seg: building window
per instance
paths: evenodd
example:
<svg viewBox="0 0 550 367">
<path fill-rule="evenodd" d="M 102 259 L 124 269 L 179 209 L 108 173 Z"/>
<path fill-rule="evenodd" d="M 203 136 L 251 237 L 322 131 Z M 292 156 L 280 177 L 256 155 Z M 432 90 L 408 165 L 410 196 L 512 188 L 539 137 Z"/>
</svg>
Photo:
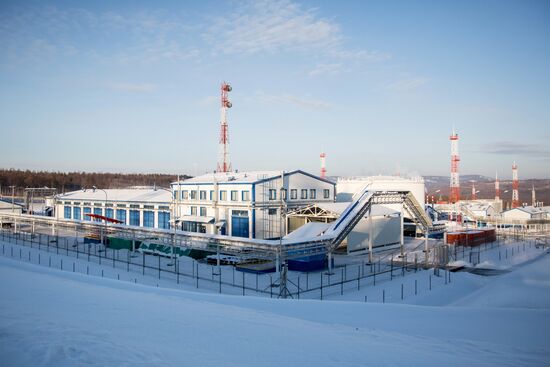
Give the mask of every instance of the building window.
<svg viewBox="0 0 550 367">
<path fill-rule="evenodd" d="M 114 213 L 113 209 L 109 208 L 106 208 L 105 211 L 105 217 L 112 218 L 114 218 Z"/>
<path fill-rule="evenodd" d="M 77 206 L 80 205 L 80 202 L 73 202 L 73 205 Z"/>
<path fill-rule="evenodd" d="M 85 214 L 90 214 L 91 212 L 91 208 L 89 207 L 84 207 L 84 218 L 82 219 L 87 220 L 91 220 L 90 216 L 89 216 Z"/>
<path fill-rule="evenodd" d="M 200 216 L 206 216 L 207 211 L 206 207 L 200 207 Z"/>
<path fill-rule="evenodd" d="M 150 210 L 154 209 L 154 205 L 144 205 L 143 207 L 144 209 L 148 209 Z"/>
<path fill-rule="evenodd" d="M 174 190 L 173 193 L 173 199 L 176 200 L 178 199 L 179 192 L 178 190 Z"/>
<path fill-rule="evenodd" d="M 140 205 L 136 204 L 131 204 L 130 207 L 131 208 L 139 209 L 140 207 Z"/>
<path fill-rule="evenodd" d="M 276 189 L 269 189 L 269 200 L 276 200 Z"/>
<path fill-rule="evenodd" d="M 77 220 L 81 220 L 81 208 L 79 207 L 74 207 L 73 212 L 73 219 Z"/>
<path fill-rule="evenodd" d="M 206 233 L 206 226 L 202 224 L 195 222 L 185 221 L 182 223 L 182 227 L 183 231 L 191 232 Z"/>
<path fill-rule="evenodd" d="M 152 211 L 144 211 L 143 214 L 143 226 L 146 227 L 154 227 L 154 212 Z"/>
<path fill-rule="evenodd" d="M 197 213 L 197 207 L 195 206 L 191 206 L 190 209 L 190 213 L 191 215 L 195 215 L 196 217 Z"/>
<path fill-rule="evenodd" d="M 316 199 L 316 189 L 310 189 L 310 199 Z"/>
<path fill-rule="evenodd" d="M 188 198 L 188 191 L 186 190 L 182 190 L 181 193 L 181 199 L 187 200 Z"/>
<path fill-rule="evenodd" d="M 102 209 L 100 208 L 94 208 L 93 213 L 96 215 L 100 215 L 101 217 L 102 213 Z M 101 219 L 97 219 L 96 217 L 95 221 L 100 222 L 101 222 Z"/>
<path fill-rule="evenodd" d="M 118 204 L 115 206 L 119 207 L 126 208 L 126 204 Z"/>
<path fill-rule="evenodd" d="M 215 197 L 214 196 L 214 192 L 215 194 L 214 190 L 210 190 L 209 195 L 209 200 L 212 201 L 213 201 Z"/>
<path fill-rule="evenodd" d="M 192 200 L 196 200 L 197 198 L 197 191 L 193 190 L 191 190 L 190 193 L 190 199 Z"/>
<path fill-rule="evenodd" d="M 64 218 L 67 219 L 71 219 L 71 207 L 69 206 L 64 206 Z"/>
<path fill-rule="evenodd" d="M 238 199 L 238 191 L 234 190 L 232 190 L 231 193 L 231 201 L 237 201 Z"/>
<path fill-rule="evenodd" d="M 223 190 L 221 190 L 220 193 L 220 201 L 227 201 L 227 191 Z"/>
<path fill-rule="evenodd" d="M 200 200 L 206 200 L 207 191 L 203 190 L 201 190 L 200 193 Z"/>
<path fill-rule="evenodd" d="M 329 189 L 325 189 L 323 190 L 324 194 L 324 198 L 326 199 L 330 198 L 330 191 Z"/>
<path fill-rule="evenodd" d="M 169 211 L 170 209 L 170 207 L 168 206 L 159 206 L 158 209 L 160 210 Z"/>
<path fill-rule="evenodd" d="M 269 209 L 268 210 L 268 215 L 276 215 L 277 213 L 277 209 L 275 208 L 271 208 Z"/>
<path fill-rule="evenodd" d="M 301 192 L 301 199 L 307 199 L 307 189 L 302 189 Z"/>
<path fill-rule="evenodd" d="M 168 212 L 159 212 L 158 215 L 158 227 L 162 229 L 169 229 L 170 227 L 169 220 L 170 222 L 170 213 Z"/>
<path fill-rule="evenodd" d="M 139 226 L 140 224 L 140 214 L 139 210 L 130 210 L 129 217 L 129 224 L 135 226 Z"/>
<path fill-rule="evenodd" d="M 122 222 L 124 223 L 122 224 L 126 224 L 126 210 L 124 209 L 117 209 L 116 212 L 116 219 Z"/>
<path fill-rule="evenodd" d="M 246 191 L 242 191 L 242 201 L 249 201 L 250 199 L 250 193 L 247 189 Z"/>
<path fill-rule="evenodd" d="M 291 189 L 291 200 L 296 200 L 297 198 L 297 189 Z"/>
<path fill-rule="evenodd" d="M 281 200 L 286 200 L 287 198 L 287 190 L 284 188 L 282 188 L 281 191 Z"/>
</svg>

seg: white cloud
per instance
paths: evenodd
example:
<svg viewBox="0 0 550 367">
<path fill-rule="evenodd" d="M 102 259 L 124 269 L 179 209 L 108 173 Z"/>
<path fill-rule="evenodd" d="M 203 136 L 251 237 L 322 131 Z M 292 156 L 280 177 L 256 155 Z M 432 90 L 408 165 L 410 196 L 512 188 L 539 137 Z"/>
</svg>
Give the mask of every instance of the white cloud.
<svg viewBox="0 0 550 367">
<path fill-rule="evenodd" d="M 424 77 L 412 77 L 414 78 L 409 78 L 398 80 L 387 85 L 386 88 L 387 89 L 395 91 L 409 91 L 414 90 L 424 85 L 429 82 L 429 79 Z"/>
<path fill-rule="evenodd" d="M 313 76 L 326 75 L 335 75 L 339 74 L 344 71 L 343 64 L 341 63 L 334 63 L 330 64 L 319 64 L 314 67 L 308 74 L 313 77 Z"/>
<path fill-rule="evenodd" d="M 211 27 L 204 36 L 209 42 L 213 43 L 216 50 L 225 53 L 246 53 L 250 54 L 263 51 L 271 53 L 290 50 L 301 51 L 317 50 L 332 47 L 340 42 L 342 36 L 338 25 L 327 19 L 320 18 L 313 9 L 305 10 L 299 5 L 287 0 L 275 1 L 259 1 L 247 2 L 236 8 L 234 12 L 223 17 L 213 18 Z"/>
</svg>

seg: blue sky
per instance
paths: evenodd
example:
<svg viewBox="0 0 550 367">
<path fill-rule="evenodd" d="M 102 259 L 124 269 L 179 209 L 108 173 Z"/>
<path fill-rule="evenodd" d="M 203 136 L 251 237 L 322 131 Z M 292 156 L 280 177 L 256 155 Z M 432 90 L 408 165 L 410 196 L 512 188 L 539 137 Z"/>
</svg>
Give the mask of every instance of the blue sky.
<svg viewBox="0 0 550 367">
<path fill-rule="evenodd" d="M 219 112 L 219 85 L 224 79 L 234 85 L 230 97 L 234 106 L 228 113 L 232 167 L 242 170 L 299 168 L 318 173 L 320 151 L 326 151 L 329 175 L 394 174 L 448 175 L 450 162 L 449 135 L 454 124 L 460 137 L 461 173 L 510 177 L 512 161 L 518 161 L 520 178 L 550 178 L 550 1 L 528 1 L 321 1 L 81 2 L 70 1 L 11 2 L 0 3 L 0 121 L 2 136 L 0 167 L 28 169 L 183 173 L 198 174 L 215 169 L 218 156 Z"/>
</svg>

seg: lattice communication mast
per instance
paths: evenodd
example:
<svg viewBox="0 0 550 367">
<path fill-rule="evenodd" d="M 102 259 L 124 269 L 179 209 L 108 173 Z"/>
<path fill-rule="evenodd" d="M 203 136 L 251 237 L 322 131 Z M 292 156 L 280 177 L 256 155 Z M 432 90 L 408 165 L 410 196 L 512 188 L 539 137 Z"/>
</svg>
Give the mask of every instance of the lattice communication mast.
<svg viewBox="0 0 550 367">
<path fill-rule="evenodd" d="M 519 199 L 519 187 L 518 172 L 516 163 L 514 162 L 512 166 L 512 176 L 513 180 L 512 187 L 512 208 L 516 208 L 520 206 Z"/>
<path fill-rule="evenodd" d="M 460 199 L 460 190 L 459 177 L 458 166 L 460 160 L 458 150 L 458 137 L 453 128 L 453 132 L 450 137 L 451 145 L 451 165 L 450 188 L 450 194 L 449 201 L 452 203 L 457 203 Z"/>
<path fill-rule="evenodd" d="M 324 152 L 320 154 L 320 162 L 321 166 L 320 175 L 321 178 L 325 178 L 326 176 L 326 155 Z"/>
<path fill-rule="evenodd" d="M 219 157 L 217 167 L 217 172 L 229 172 L 232 170 L 229 155 L 229 139 L 228 132 L 227 113 L 227 109 L 232 107 L 232 103 L 230 102 L 228 97 L 228 93 L 232 91 L 232 86 L 224 81 L 221 85 L 221 120 L 220 124 L 219 153 Z"/>
</svg>

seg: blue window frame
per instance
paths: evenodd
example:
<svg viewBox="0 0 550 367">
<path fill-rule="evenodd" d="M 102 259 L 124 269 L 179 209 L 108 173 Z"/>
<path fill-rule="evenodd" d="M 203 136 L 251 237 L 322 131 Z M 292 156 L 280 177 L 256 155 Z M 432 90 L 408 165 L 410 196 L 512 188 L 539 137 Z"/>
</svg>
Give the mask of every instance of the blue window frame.
<svg viewBox="0 0 550 367">
<path fill-rule="evenodd" d="M 246 190 L 243 190 L 241 194 L 241 200 L 244 201 L 249 201 L 250 199 L 250 191 Z"/>
<path fill-rule="evenodd" d="M 154 212 L 152 211 L 144 211 L 143 214 L 143 226 L 146 227 L 154 227 Z"/>
<path fill-rule="evenodd" d="M 135 226 L 139 226 L 140 224 L 140 214 L 139 210 L 130 210 L 129 216 L 130 224 L 131 225 Z"/>
<path fill-rule="evenodd" d="M 209 200 L 212 201 L 214 200 L 214 190 L 210 190 L 209 195 Z"/>
<path fill-rule="evenodd" d="M 162 229 L 169 229 L 170 227 L 169 220 L 170 222 L 170 213 L 168 212 L 159 212 L 158 215 L 158 227 Z"/>
<path fill-rule="evenodd" d="M 207 211 L 206 207 L 200 207 L 200 216 L 206 216 L 207 212 Z"/>
<path fill-rule="evenodd" d="M 220 201 L 227 201 L 227 191 L 225 190 L 221 190 L 220 193 Z"/>
<path fill-rule="evenodd" d="M 329 189 L 325 189 L 323 190 L 324 194 L 324 198 L 326 199 L 330 198 L 330 191 Z"/>
<path fill-rule="evenodd" d="M 81 208 L 79 207 L 74 207 L 73 210 L 73 219 L 77 220 L 81 220 Z"/>
<path fill-rule="evenodd" d="M 232 201 L 237 201 L 238 199 L 238 191 L 236 190 L 231 190 L 230 194 L 231 200 Z"/>
<path fill-rule="evenodd" d="M 196 200 L 197 198 L 197 191 L 195 190 L 191 190 L 190 193 L 190 199 L 192 200 Z"/>
<path fill-rule="evenodd" d="M 102 208 L 94 208 L 93 213 L 96 215 L 102 215 Z M 101 219 L 95 219 L 95 221 L 100 222 L 101 222 Z"/>
<path fill-rule="evenodd" d="M 276 189 L 269 189 L 269 200 L 276 200 Z"/>
<path fill-rule="evenodd" d="M 197 215 L 197 207 L 195 206 L 191 206 L 190 209 L 190 214 L 193 215 Z"/>
<path fill-rule="evenodd" d="M 71 219 L 71 207 L 69 206 L 64 206 L 64 218 L 67 219 Z"/>
<path fill-rule="evenodd" d="M 84 216 L 83 219 L 86 220 L 91 220 L 90 216 L 85 215 L 91 213 L 91 208 L 89 207 L 84 207 L 83 212 L 84 212 Z"/>
<path fill-rule="evenodd" d="M 188 191 L 186 190 L 182 190 L 181 193 L 181 199 L 188 199 Z"/>
<path fill-rule="evenodd" d="M 316 189 L 310 189 L 310 199 L 316 199 Z"/>
<path fill-rule="evenodd" d="M 116 219 L 123 222 L 123 224 L 126 224 L 126 216 L 127 214 L 125 209 L 117 209 L 116 212 Z"/>
<path fill-rule="evenodd" d="M 173 193 L 173 199 L 176 200 L 178 199 L 178 190 L 174 190 Z"/>
<path fill-rule="evenodd" d="M 307 189 L 302 189 L 301 192 L 301 199 L 307 199 Z"/>
<path fill-rule="evenodd" d="M 205 190 L 201 190 L 200 193 L 200 200 L 206 200 L 207 191 Z"/>
<path fill-rule="evenodd" d="M 105 217 L 112 218 L 114 219 L 114 212 L 112 208 L 106 208 L 105 211 Z"/>
</svg>

